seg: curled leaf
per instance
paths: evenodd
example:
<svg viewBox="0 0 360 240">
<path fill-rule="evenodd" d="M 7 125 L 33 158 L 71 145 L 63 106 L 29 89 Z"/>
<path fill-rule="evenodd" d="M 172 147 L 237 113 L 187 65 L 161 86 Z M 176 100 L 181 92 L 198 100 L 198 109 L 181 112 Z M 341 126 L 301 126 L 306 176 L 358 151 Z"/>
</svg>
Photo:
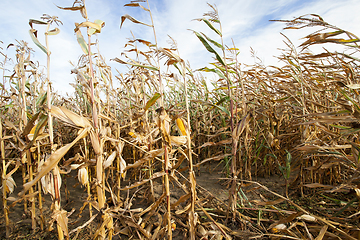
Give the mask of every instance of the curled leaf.
<svg viewBox="0 0 360 240">
<path fill-rule="evenodd" d="M 123 6 L 134 7 L 139 7 L 146 11 L 150 12 L 150 10 L 144 7 L 139 3 L 137 3 L 131 2 L 133 3 L 126 4 Z"/>
<path fill-rule="evenodd" d="M 126 19 L 128 19 L 133 22 L 139 24 L 145 25 L 146 26 L 153 27 L 153 26 L 142 22 L 135 19 L 129 15 L 127 14 L 126 14 L 122 16 L 121 19 L 121 23 L 120 28 L 122 27 L 123 23 Z"/>
<path fill-rule="evenodd" d="M 30 28 L 29 33 L 32 39 L 35 44 L 36 45 L 46 54 L 50 55 L 51 53 L 46 47 L 41 44 L 37 38 L 37 30 L 33 29 L 31 29 Z"/>
<path fill-rule="evenodd" d="M 51 35 L 58 35 L 56 34 L 60 33 L 60 29 L 59 28 L 55 28 L 55 29 L 50 30 L 47 32 L 46 33 L 46 34 Z"/>
</svg>

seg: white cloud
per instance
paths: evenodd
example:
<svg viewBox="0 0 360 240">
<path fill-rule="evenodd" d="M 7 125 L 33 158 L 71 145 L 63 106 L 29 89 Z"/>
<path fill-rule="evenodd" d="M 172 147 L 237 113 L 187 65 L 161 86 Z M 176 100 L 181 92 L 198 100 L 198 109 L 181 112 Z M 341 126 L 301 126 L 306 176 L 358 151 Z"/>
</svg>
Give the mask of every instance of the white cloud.
<svg viewBox="0 0 360 240">
<path fill-rule="evenodd" d="M 328 22 L 357 34 L 360 15 L 356 12 L 360 7 L 360 0 L 316 0 L 310 1 L 290 0 L 256 0 L 252 1 L 238 0 L 214 0 L 219 12 L 223 27 L 224 38 L 227 45 L 232 45 L 232 39 L 240 50 L 239 61 L 245 63 L 253 63 L 250 53 L 250 45 L 266 64 L 276 64 L 276 60 L 271 56 L 280 54 L 277 48 L 284 48 L 283 39 L 280 33 L 285 25 L 281 23 L 267 22 L 271 19 L 290 19 L 304 14 L 313 13 L 319 14 Z M 18 0 L 1 0 L 0 5 L 1 35 L 0 40 L 7 44 L 16 40 L 26 40 L 32 48 L 36 50 L 35 57 L 42 65 L 46 65 L 45 55 L 34 45 L 28 34 L 29 27 L 28 19 L 33 18 L 38 19 L 44 13 L 58 16 L 64 24 L 59 35 L 50 37 L 51 61 L 51 78 L 55 89 L 63 93 L 72 90 L 68 83 L 73 82 L 73 77 L 70 73 L 71 66 L 68 61 L 77 62 L 78 58 L 82 53 L 73 31 L 75 22 L 84 21 L 79 12 L 66 11 L 58 9 L 54 4 L 65 7 L 72 5 L 73 0 L 38 0 L 34 1 Z M 185 0 L 181 1 L 149 0 L 154 19 L 158 42 L 161 47 L 167 47 L 168 34 L 177 41 L 182 58 L 189 61 L 194 69 L 202 67 L 212 60 L 212 56 L 189 29 L 203 32 L 218 42 L 219 38 L 202 22 L 190 20 L 197 18 L 201 18 L 204 13 L 211 10 L 207 5 L 207 0 Z M 132 38 L 130 31 L 138 38 L 154 42 L 152 29 L 126 20 L 120 30 L 120 16 L 128 14 L 143 22 L 150 23 L 150 19 L 147 12 L 139 8 L 123 7 L 129 1 L 114 1 L 108 0 L 94 1 L 86 1 L 90 21 L 97 19 L 105 21 L 106 25 L 99 36 L 100 50 L 110 66 L 124 69 L 124 67 L 108 60 L 115 57 L 119 57 L 128 38 Z M 299 31 L 289 30 L 283 32 L 298 46 L 301 42 L 300 38 L 305 36 L 310 30 L 303 30 Z M 43 42 L 43 32 L 39 31 L 39 39 Z"/>
</svg>

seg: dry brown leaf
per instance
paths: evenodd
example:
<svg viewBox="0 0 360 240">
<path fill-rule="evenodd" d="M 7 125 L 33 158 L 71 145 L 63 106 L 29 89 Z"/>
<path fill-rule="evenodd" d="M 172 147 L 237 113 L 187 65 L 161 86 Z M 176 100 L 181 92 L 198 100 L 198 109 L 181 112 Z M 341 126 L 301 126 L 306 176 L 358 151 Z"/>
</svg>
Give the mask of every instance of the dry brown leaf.
<svg viewBox="0 0 360 240">
<path fill-rule="evenodd" d="M 162 149 L 158 149 L 147 152 L 144 157 L 132 164 L 127 165 L 124 171 L 126 171 L 131 168 L 136 168 L 142 164 L 156 157 L 157 156 L 162 156 L 164 153 L 164 148 L 160 148 Z"/>
<path fill-rule="evenodd" d="M 306 184 L 303 186 L 311 188 L 317 188 L 322 187 L 320 188 L 331 189 L 335 187 L 330 185 L 325 185 L 318 183 L 313 183 L 309 184 Z"/>
<path fill-rule="evenodd" d="M 44 176 L 54 168 L 58 163 L 63 156 L 68 152 L 70 148 L 74 145 L 81 139 L 87 136 L 89 129 L 81 129 L 78 134 L 77 138 L 70 143 L 60 148 L 53 153 L 45 162 L 41 170 L 33 180 L 25 184 L 24 185 L 24 189 L 17 195 L 22 196 L 34 185 Z"/>
<path fill-rule="evenodd" d="M 273 201 L 261 202 L 257 202 L 256 205 L 264 206 L 267 205 L 275 205 L 285 201 L 285 200 L 280 198 L 278 199 Z"/>
<path fill-rule="evenodd" d="M 187 141 L 187 137 L 185 136 L 170 136 L 171 144 L 177 146 L 185 145 Z"/>
<path fill-rule="evenodd" d="M 213 157 L 207 158 L 203 160 L 199 163 L 195 164 L 194 167 L 199 167 L 200 165 L 206 163 L 204 162 L 213 161 L 218 161 L 226 157 L 231 156 L 231 154 L 221 154 L 223 155 L 218 155 Z"/>
<path fill-rule="evenodd" d="M 51 114 L 55 117 L 59 119 L 65 123 L 71 126 L 75 127 L 84 128 L 88 128 L 92 127 L 91 123 L 84 117 L 81 116 L 69 110 L 64 107 L 60 107 L 52 106 L 51 109 Z"/>
<path fill-rule="evenodd" d="M 319 235 L 314 239 L 317 240 L 322 240 L 325 235 L 327 231 L 328 227 L 327 225 L 326 225 L 322 227 L 319 233 Z"/>
<path fill-rule="evenodd" d="M 151 178 L 140 181 L 135 183 L 131 185 L 120 189 L 122 191 L 131 189 L 142 185 L 146 183 L 151 180 L 153 180 L 160 177 L 164 176 L 167 173 L 163 172 L 156 172 L 158 173 L 154 173 Z"/>
<path fill-rule="evenodd" d="M 68 224 L 67 211 L 63 210 L 54 210 L 52 216 L 53 219 L 56 220 L 57 224 L 59 225 L 65 236 L 69 237 L 68 228 Z"/>
</svg>

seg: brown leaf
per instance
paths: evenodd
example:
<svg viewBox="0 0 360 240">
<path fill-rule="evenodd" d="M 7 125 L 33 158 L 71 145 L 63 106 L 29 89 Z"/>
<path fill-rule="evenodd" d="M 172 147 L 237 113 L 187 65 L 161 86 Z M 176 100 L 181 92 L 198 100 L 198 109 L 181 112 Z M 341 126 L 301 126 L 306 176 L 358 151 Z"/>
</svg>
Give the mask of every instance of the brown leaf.
<svg viewBox="0 0 360 240">
<path fill-rule="evenodd" d="M 153 27 L 153 26 L 142 22 L 135 19 L 129 15 L 127 14 L 126 14 L 122 16 L 121 19 L 121 23 L 120 28 L 122 27 L 123 23 L 126 19 L 128 19 L 133 22 L 139 24 L 145 25 L 146 26 Z"/>
<path fill-rule="evenodd" d="M 278 199 L 273 201 L 261 202 L 255 204 L 258 205 L 263 206 L 268 205 L 275 205 L 283 202 L 284 201 L 286 200 L 280 198 Z"/>
<path fill-rule="evenodd" d="M 56 220 L 57 224 L 59 225 L 65 236 L 69 237 L 68 228 L 68 224 L 67 211 L 63 210 L 54 210 L 53 215 L 52 213 L 52 218 Z"/>
<path fill-rule="evenodd" d="M 146 11 L 150 12 L 150 10 L 144 7 L 139 3 L 128 3 L 130 4 L 126 4 L 123 6 L 135 7 L 139 7 Z"/>
<path fill-rule="evenodd" d="M 158 149 L 147 152 L 144 157 L 132 164 L 127 165 L 125 169 L 122 171 L 126 171 L 131 168 L 136 168 L 142 164 L 151 160 L 157 156 L 160 156 L 164 154 L 164 148 L 160 148 L 162 149 Z"/>
<path fill-rule="evenodd" d="M 131 189 L 142 185 L 146 183 L 151 180 L 153 180 L 160 177 L 165 175 L 165 172 L 156 172 L 158 173 L 154 173 L 151 178 L 140 181 L 135 183 L 131 185 L 120 189 L 122 191 Z"/>
<path fill-rule="evenodd" d="M 236 141 L 238 141 L 239 138 L 243 131 L 250 121 L 251 117 L 251 115 L 249 112 L 242 120 L 238 122 L 238 123 L 234 129 L 233 133 L 232 134 L 233 139 Z"/>
<path fill-rule="evenodd" d="M 326 233 L 328 228 L 328 225 L 326 225 L 322 227 L 319 233 L 319 235 L 314 239 L 317 240 L 322 240 Z"/>
<path fill-rule="evenodd" d="M 41 170 L 33 180 L 25 184 L 24 185 L 24 189 L 17 195 L 22 196 L 34 185 L 44 176 L 54 168 L 65 154 L 69 151 L 70 148 L 74 145 L 81 139 L 87 136 L 89 129 L 81 129 L 78 134 L 77 138 L 70 143 L 60 148 L 53 153 L 45 162 Z"/>
<path fill-rule="evenodd" d="M 201 162 L 194 165 L 194 167 L 199 167 L 200 165 L 206 163 L 204 162 L 213 161 L 218 161 L 226 157 L 231 156 L 231 154 L 221 154 L 223 155 L 219 155 L 205 159 L 201 161 Z"/>
<path fill-rule="evenodd" d="M 331 189 L 335 186 L 328 185 L 324 185 L 319 183 L 310 183 L 312 184 L 307 184 L 303 185 L 306 187 L 313 188 L 321 188 L 319 187 L 327 189 Z"/>
</svg>

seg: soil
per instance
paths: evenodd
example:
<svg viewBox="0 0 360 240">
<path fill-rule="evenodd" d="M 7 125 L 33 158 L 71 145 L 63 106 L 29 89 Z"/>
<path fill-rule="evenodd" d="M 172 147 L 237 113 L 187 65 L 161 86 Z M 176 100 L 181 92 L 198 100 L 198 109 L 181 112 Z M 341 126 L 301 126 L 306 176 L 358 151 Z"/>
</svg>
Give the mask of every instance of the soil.
<svg viewBox="0 0 360 240">
<path fill-rule="evenodd" d="M 49 195 L 43 195 L 43 214 L 46 218 L 44 226 L 44 230 L 41 230 L 38 206 L 38 201 L 36 197 L 36 229 L 32 229 L 32 223 L 29 211 L 31 207 L 30 203 L 27 204 L 27 211 L 24 211 L 24 205 L 23 201 L 16 204 L 10 208 L 9 216 L 11 223 L 11 232 L 10 239 L 58 239 L 56 225 L 54 224 L 55 229 L 49 230 L 51 218 L 51 209 L 52 201 Z M 71 173 L 63 176 L 61 191 L 61 205 L 68 213 L 72 212 L 68 219 L 68 227 L 69 231 L 84 224 L 90 218 L 88 205 L 84 207 L 84 201 L 86 204 L 87 194 L 86 189 L 79 184 L 76 171 L 72 171 Z M 222 166 L 215 163 L 202 167 L 196 172 L 197 192 L 202 199 L 213 198 L 220 202 L 227 203 L 229 194 L 228 182 L 222 172 Z M 243 195 L 240 196 L 241 200 L 249 203 L 253 201 L 262 201 L 273 198 L 267 191 L 256 191 L 253 184 L 245 184 L 242 188 Z M 139 188 L 141 189 L 124 192 L 123 198 L 132 197 L 132 209 L 139 208 L 145 209 L 151 203 L 146 196 L 148 188 Z M 284 181 L 279 177 L 275 176 L 270 178 L 260 178 L 255 180 L 280 194 L 284 194 Z M 82 229 L 76 239 L 93 239 L 92 233 L 96 231 L 97 225 L 96 219 Z M 185 194 L 181 188 L 172 181 L 171 190 L 171 204 L 175 203 L 179 198 Z M 22 180 L 21 173 L 15 173 L 13 176 L 17 186 L 14 192 L 9 196 L 17 199 L 17 194 L 22 188 Z M 153 182 L 155 199 L 158 199 L 163 192 L 161 178 Z M 0 228 L 0 239 L 5 239 L 5 222 L 3 210 L 1 211 Z M 182 226 L 179 223 L 174 233 L 174 239 L 184 239 Z M 112 239 L 128 239 L 127 235 L 117 234 Z M 186 181 L 178 176 L 179 182 L 185 183 Z M 69 237 L 73 240 L 76 233 L 72 233 Z M 107 202 L 111 205 L 111 201 Z M 83 209 L 82 213 L 79 209 Z M 13 203 L 9 201 L 8 204 Z"/>
</svg>

